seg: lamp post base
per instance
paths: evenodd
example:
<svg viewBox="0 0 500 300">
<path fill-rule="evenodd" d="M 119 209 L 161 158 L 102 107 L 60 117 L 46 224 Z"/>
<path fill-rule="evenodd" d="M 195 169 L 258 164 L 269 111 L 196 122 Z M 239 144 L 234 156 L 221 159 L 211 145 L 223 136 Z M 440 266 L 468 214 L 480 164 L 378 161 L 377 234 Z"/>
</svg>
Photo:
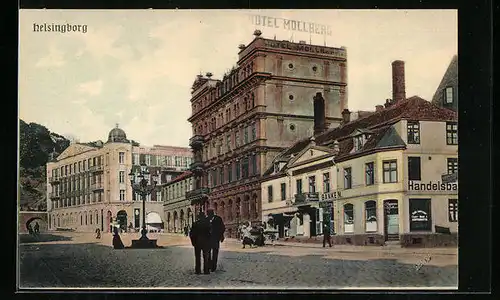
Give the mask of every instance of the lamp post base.
<svg viewBox="0 0 500 300">
<path fill-rule="evenodd" d="M 146 249 L 159 248 L 157 244 L 157 240 L 155 239 L 144 239 L 140 238 L 142 239 L 132 240 L 132 243 L 131 248 L 140 249 Z"/>
</svg>

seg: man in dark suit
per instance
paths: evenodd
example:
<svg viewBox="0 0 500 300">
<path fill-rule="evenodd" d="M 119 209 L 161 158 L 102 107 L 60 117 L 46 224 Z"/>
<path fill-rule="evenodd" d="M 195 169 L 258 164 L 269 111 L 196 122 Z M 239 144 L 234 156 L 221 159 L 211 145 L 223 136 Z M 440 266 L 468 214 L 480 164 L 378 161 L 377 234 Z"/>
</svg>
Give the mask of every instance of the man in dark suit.
<svg viewBox="0 0 500 300">
<path fill-rule="evenodd" d="M 325 223 L 324 222 L 323 229 L 323 246 L 324 248 L 327 242 L 329 245 L 329 247 L 332 247 L 331 240 L 330 227 Z"/>
<path fill-rule="evenodd" d="M 210 246 L 210 232 L 211 228 L 209 219 L 205 215 L 203 212 L 200 212 L 198 216 L 197 221 L 193 224 L 189 235 L 190 237 L 191 243 L 194 248 L 195 254 L 195 270 L 196 274 L 201 274 L 201 256 L 203 253 L 203 266 L 204 274 L 210 274 L 210 270 L 211 268 L 209 260 Z"/>
<path fill-rule="evenodd" d="M 216 215 L 211 208 L 208 212 L 208 218 L 211 224 L 211 230 L 210 255 L 209 255 L 211 270 L 214 271 L 217 269 L 218 255 L 219 254 L 220 242 L 224 242 L 224 237 L 225 227 L 224 223 L 221 217 Z"/>
</svg>

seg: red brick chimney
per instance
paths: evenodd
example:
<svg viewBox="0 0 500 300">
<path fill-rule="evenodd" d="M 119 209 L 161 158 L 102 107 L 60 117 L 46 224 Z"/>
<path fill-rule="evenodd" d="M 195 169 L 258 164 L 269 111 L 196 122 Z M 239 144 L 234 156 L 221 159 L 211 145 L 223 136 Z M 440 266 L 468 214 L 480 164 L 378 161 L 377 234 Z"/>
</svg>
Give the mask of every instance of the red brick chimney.
<svg viewBox="0 0 500 300">
<path fill-rule="evenodd" d="M 392 62 L 392 80 L 393 90 L 392 88 L 393 96 L 392 98 L 395 104 L 402 100 L 406 99 L 405 86 L 405 76 L 404 61 L 398 60 Z"/>
<path fill-rule="evenodd" d="M 343 120 L 342 123 L 345 124 L 350 122 L 351 113 L 347 108 L 345 109 L 341 112 Z"/>
<path fill-rule="evenodd" d="M 314 119 L 314 135 L 317 135 L 322 133 L 327 129 L 326 122 L 325 105 L 325 101 L 322 95 L 323 94 L 319 92 L 313 97 Z"/>
</svg>

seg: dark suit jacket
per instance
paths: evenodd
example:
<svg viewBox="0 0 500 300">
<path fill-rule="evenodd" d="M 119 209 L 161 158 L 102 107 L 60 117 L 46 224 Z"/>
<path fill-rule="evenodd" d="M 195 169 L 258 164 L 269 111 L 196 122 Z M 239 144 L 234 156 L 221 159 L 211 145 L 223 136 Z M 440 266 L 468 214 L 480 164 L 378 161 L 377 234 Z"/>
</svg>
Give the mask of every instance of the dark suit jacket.
<svg viewBox="0 0 500 300">
<path fill-rule="evenodd" d="M 191 242 L 194 247 L 198 247 L 202 248 L 209 247 L 210 243 L 210 239 L 211 233 L 210 235 L 211 228 L 209 220 L 206 218 L 202 218 L 204 219 L 197 220 L 192 226 L 191 230 L 189 234 L 191 241 Z"/>
<path fill-rule="evenodd" d="M 211 235 L 212 241 L 219 241 L 223 240 L 225 230 L 225 226 L 223 221 L 221 217 L 216 215 L 212 218 L 211 225 Z"/>
<path fill-rule="evenodd" d="M 323 233 L 325 237 L 329 237 L 331 236 L 330 227 L 328 226 L 323 226 Z"/>
</svg>

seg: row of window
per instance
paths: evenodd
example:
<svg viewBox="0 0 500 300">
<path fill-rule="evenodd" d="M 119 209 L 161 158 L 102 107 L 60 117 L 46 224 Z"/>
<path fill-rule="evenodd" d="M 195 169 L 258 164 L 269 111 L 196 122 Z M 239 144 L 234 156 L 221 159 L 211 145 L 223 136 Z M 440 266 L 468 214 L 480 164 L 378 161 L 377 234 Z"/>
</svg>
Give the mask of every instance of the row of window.
<svg viewBox="0 0 500 300">
<path fill-rule="evenodd" d="M 258 155 L 254 154 L 247 157 L 243 157 L 241 160 L 237 160 L 233 162 L 228 165 L 221 166 L 217 168 L 214 168 L 208 171 L 208 186 L 212 187 L 239 180 L 247 178 L 251 176 L 258 175 L 257 160 L 257 156 Z"/>
<path fill-rule="evenodd" d="M 132 165 L 138 165 L 143 162 L 149 166 L 155 166 L 178 167 L 183 167 L 188 168 L 192 161 L 192 158 L 188 156 L 168 156 L 156 155 L 144 154 L 134 153 L 132 156 Z"/>
<path fill-rule="evenodd" d="M 254 123 L 249 126 L 237 129 L 232 132 L 227 133 L 225 137 L 214 138 L 210 146 L 210 143 L 205 146 L 204 160 L 208 160 L 222 154 L 226 153 L 243 145 L 247 144 L 256 140 L 257 138 L 257 134 L 256 123 Z"/>
<path fill-rule="evenodd" d="M 100 193 L 93 193 L 85 195 L 56 200 L 52 201 L 54 208 L 59 208 L 70 207 L 74 206 L 90 204 L 91 203 L 102 202 L 103 198 L 103 194 L 99 192 Z"/>
<path fill-rule="evenodd" d="M 184 196 L 186 191 L 192 190 L 192 187 L 193 183 L 192 179 L 188 179 L 190 180 L 186 180 L 174 183 L 165 188 L 166 200 L 166 201 Z"/>
<path fill-rule="evenodd" d="M 323 193 L 330 193 L 331 189 L 330 176 L 330 172 L 326 172 L 322 174 L 323 180 L 322 179 L 323 188 Z M 317 191 L 316 176 L 308 176 L 308 193 L 316 193 Z M 280 198 L 283 202 L 287 197 L 287 187 L 286 183 L 281 183 L 280 188 Z M 302 179 L 296 179 L 296 194 L 303 194 L 303 183 Z M 268 186 L 267 192 L 268 194 L 268 202 L 274 202 L 273 186 Z"/>
<path fill-rule="evenodd" d="M 390 160 L 388 161 L 383 161 L 383 183 L 394 183 L 398 182 L 397 164 L 397 160 Z M 421 180 L 421 157 L 408 157 L 408 180 L 413 180 L 417 181 Z M 375 174 L 374 165 L 373 161 L 365 164 L 365 185 L 371 185 L 375 184 Z M 352 169 L 352 167 L 344 168 L 344 189 L 348 189 L 352 188 L 353 184 L 352 179 Z M 447 174 L 452 174 L 458 172 L 458 158 L 447 158 Z"/>
<path fill-rule="evenodd" d="M 420 128 L 420 123 L 417 121 L 407 121 L 407 140 L 408 144 L 420 144 L 420 135 L 421 137 Z M 456 122 L 446 122 L 446 137 L 447 145 L 458 145 L 458 126 Z"/>
<path fill-rule="evenodd" d="M 63 166 L 60 167 L 52 170 L 52 177 L 56 178 L 70 175 L 75 174 L 82 172 L 88 171 L 92 166 L 101 166 L 103 162 L 103 157 L 101 156 L 96 156 L 98 157 L 89 158 L 86 160 L 84 160 Z"/>
<path fill-rule="evenodd" d="M 95 174 L 97 175 L 89 174 L 83 174 L 77 177 L 67 178 L 63 178 L 59 185 L 52 185 L 52 193 L 63 192 L 67 192 L 83 190 L 90 189 L 91 185 L 94 185 L 102 182 L 102 174 Z"/>
<path fill-rule="evenodd" d="M 397 165 L 397 160 L 389 160 L 387 161 L 383 161 L 383 183 L 394 183 L 398 182 Z M 421 180 L 421 168 L 420 157 L 408 157 L 408 180 Z M 375 175 L 374 162 L 369 162 L 365 164 L 365 185 L 371 185 L 375 184 Z M 348 167 L 343 169 L 344 175 L 344 189 L 350 189 L 353 187 L 352 174 L 352 167 Z M 458 158 L 447 158 L 447 173 L 452 174 L 458 172 Z M 330 193 L 331 188 L 330 177 L 330 172 L 325 172 L 323 175 L 323 193 Z M 316 180 L 316 176 L 314 175 L 308 177 L 308 193 L 317 193 Z M 303 193 L 303 186 L 302 179 L 296 179 L 296 193 L 299 194 Z M 281 183 L 280 200 L 286 200 L 286 183 Z M 268 186 L 268 198 L 271 203 L 274 199 L 273 194 L 273 186 Z"/>
<path fill-rule="evenodd" d="M 204 135 L 214 131 L 235 119 L 241 115 L 255 107 L 255 95 L 256 94 L 252 93 L 247 96 L 243 96 L 241 101 L 238 99 L 234 100 L 235 103 L 231 106 L 227 107 L 224 111 L 219 112 L 216 116 L 214 116 L 208 121 L 202 121 L 198 124 L 194 126 L 195 134 Z"/>
<path fill-rule="evenodd" d="M 410 231 L 432 231 L 431 205 L 431 199 L 409 199 L 410 219 Z M 377 210 L 376 201 L 370 200 L 364 203 L 365 218 L 364 219 L 366 232 L 373 232 L 378 231 L 377 224 Z M 344 233 L 350 233 L 354 232 L 354 224 L 355 218 L 354 209 L 354 205 L 350 203 L 346 203 L 343 207 L 343 213 Z M 458 222 L 458 199 L 448 199 L 448 222 Z M 386 214 L 391 214 L 398 215 L 397 211 L 393 212 L 387 211 Z"/>
<path fill-rule="evenodd" d="M 56 227 L 76 225 L 78 219 L 77 214 L 73 215 L 65 216 L 61 217 L 57 216 L 52 216 L 52 227 Z M 99 215 L 97 211 L 94 212 L 96 213 L 88 212 L 89 213 L 85 212 L 79 214 L 80 218 L 79 222 L 81 226 L 86 225 L 94 225 L 92 224 L 98 225 L 100 224 Z"/>
<path fill-rule="evenodd" d="M 193 103 L 193 113 L 196 113 L 209 105 L 220 97 L 224 95 L 228 92 L 240 82 L 242 81 L 253 73 L 254 65 L 253 61 L 249 61 L 245 66 L 241 66 L 236 72 L 233 72 L 228 75 L 225 75 L 222 81 L 217 82 L 216 86 L 204 97 L 200 98 L 200 100 Z"/>
</svg>

